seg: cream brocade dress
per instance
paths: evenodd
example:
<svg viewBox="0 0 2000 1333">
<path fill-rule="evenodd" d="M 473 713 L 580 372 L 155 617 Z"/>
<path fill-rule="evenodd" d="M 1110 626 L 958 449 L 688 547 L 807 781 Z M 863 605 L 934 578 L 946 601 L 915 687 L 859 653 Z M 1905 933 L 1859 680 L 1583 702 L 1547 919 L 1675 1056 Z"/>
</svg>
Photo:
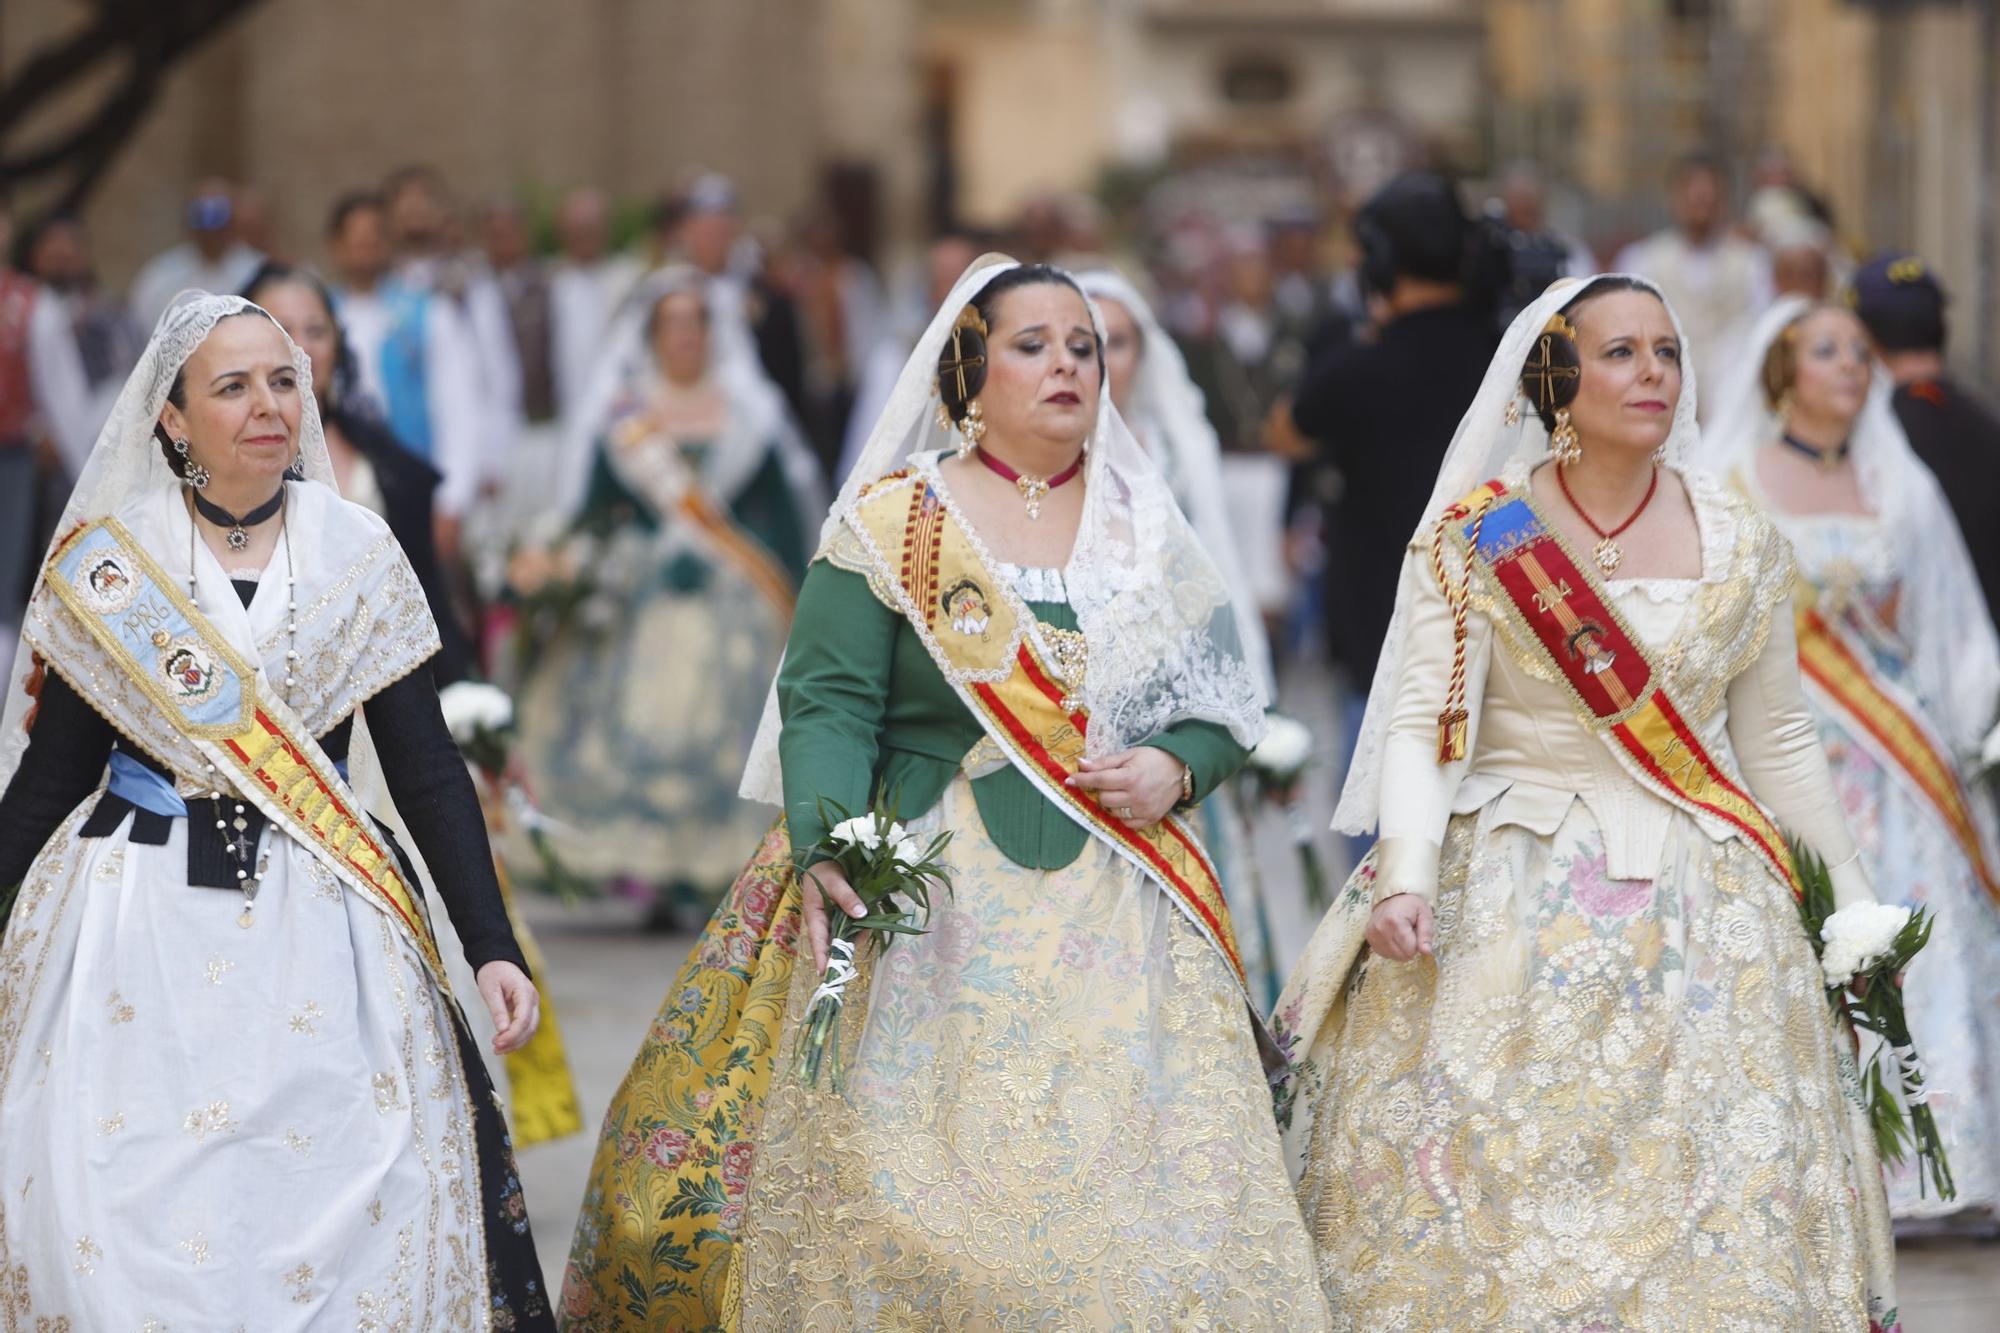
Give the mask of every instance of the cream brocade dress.
<svg viewBox="0 0 2000 1333">
<path fill-rule="evenodd" d="M 1382 840 L 1329 913 L 1278 1008 L 1279 1035 L 1295 1055 L 1290 1146 L 1303 1154 L 1301 1200 L 1337 1329 L 1859 1330 L 1894 1326 L 1890 1234 L 1872 1139 L 1859 1113 L 1848 1035 L 1836 1028 L 1790 891 L 1749 848 L 1649 794 L 1579 720 L 1561 684 L 1498 629 L 1475 581 L 1469 647 L 1470 758 L 1441 768 L 1434 755 L 1451 654 L 1450 614 L 1421 552 L 1405 562 L 1412 639 L 1383 767 Z M 1686 478 L 1702 532 L 1702 578 L 1609 582 L 1612 604 L 1652 653 L 1690 725 L 1784 826 L 1835 864 L 1842 898 L 1857 892 L 1848 838 L 1798 682 L 1790 608 L 1793 561 L 1786 543 L 1749 507 L 1697 473 Z M 1399 964 L 1358 951 L 1369 905 L 1399 891 L 1423 892 L 1436 906 L 1435 957 Z"/>
<path fill-rule="evenodd" d="M 1095 836 L 1068 867 L 1041 871 L 1012 862 L 989 836 L 964 772 L 912 828 L 922 840 L 949 829 L 955 893 L 937 898 L 929 933 L 902 940 L 861 973 L 867 1005 L 850 1005 L 841 1043 L 848 1066 L 845 1097 L 803 1086 L 791 1068 L 816 978 L 809 967 L 795 968 L 737 1254 L 745 1333 L 1103 1329 L 1323 1330 L 1327 1325 L 1243 994 L 1227 963 L 1154 883 Z"/>
</svg>

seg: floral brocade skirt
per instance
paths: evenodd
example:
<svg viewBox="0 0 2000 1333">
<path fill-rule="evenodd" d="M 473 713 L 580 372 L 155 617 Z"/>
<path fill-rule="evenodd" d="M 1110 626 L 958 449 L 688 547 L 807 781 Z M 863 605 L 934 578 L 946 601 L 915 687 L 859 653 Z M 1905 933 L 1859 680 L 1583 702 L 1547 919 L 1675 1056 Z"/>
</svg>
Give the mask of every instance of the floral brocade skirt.
<svg viewBox="0 0 2000 1333">
<path fill-rule="evenodd" d="M 1653 879 L 1610 879 L 1596 819 L 1579 800 L 1552 835 L 1492 823 L 1492 808 L 1453 819 L 1443 847 L 1434 956 L 1397 964 L 1361 949 L 1374 865 L 1364 862 L 1323 923 L 1279 1006 L 1280 1040 L 1293 1052 L 1289 1142 L 1302 1158 L 1301 1199 L 1336 1328 L 1363 1330 L 1850 1330 L 1895 1328 L 1891 1237 L 1872 1135 L 1860 1107 L 1850 1034 L 1835 1022 L 1789 889 L 1740 841 L 1713 842 L 1687 819 L 1677 819 Z"/>
<path fill-rule="evenodd" d="M 793 962 L 799 929 L 780 828 L 724 904 L 675 987 L 608 1118 L 564 1292 L 566 1327 L 581 1332 L 651 1328 L 1008 1330 L 1186 1328 L 1316 1330 L 1327 1326 L 1247 1010 L 1229 967 L 1155 887 L 1095 839 L 1073 865 L 1052 872 L 1016 866 L 991 842 L 963 777 L 914 828 L 921 836 L 950 829 L 955 894 L 938 900 L 930 931 L 867 960 L 841 1030 L 845 1090 L 804 1086 L 790 1065 L 816 978 Z"/>
</svg>

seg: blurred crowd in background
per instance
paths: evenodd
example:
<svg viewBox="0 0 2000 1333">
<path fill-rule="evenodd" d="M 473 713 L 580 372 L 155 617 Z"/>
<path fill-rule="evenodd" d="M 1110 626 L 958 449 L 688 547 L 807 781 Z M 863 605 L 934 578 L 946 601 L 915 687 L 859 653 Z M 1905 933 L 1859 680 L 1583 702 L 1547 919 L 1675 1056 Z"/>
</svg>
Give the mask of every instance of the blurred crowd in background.
<svg viewBox="0 0 2000 1333">
<path fill-rule="evenodd" d="M 532 197 L 461 198 L 438 170 L 408 166 L 339 194 L 315 245 L 291 249 L 271 233 L 267 198 L 251 183 L 194 181 L 183 206 L 184 240 L 145 263 L 122 292 L 100 283 L 86 225 L 68 214 L 0 221 L 11 286 L 40 294 L 42 315 L 19 335 L 31 366 L 18 429 L 38 434 L 39 513 L 48 521 L 159 312 L 183 288 L 242 291 L 267 260 L 310 269 L 330 288 L 353 372 L 344 387 L 440 474 L 433 499 L 435 540 L 464 629 L 479 642 L 486 606 L 505 593 L 508 554 L 549 515 L 549 468 L 600 359 L 605 335 L 646 274 L 679 260 L 708 274 L 712 298 L 738 311 L 830 489 L 842 481 L 922 324 L 964 265 L 986 249 L 1078 268 L 1116 266 L 1140 283 L 1184 353 L 1220 441 L 1241 563 L 1285 657 L 1324 648 L 1350 679 L 1364 684 L 1380 639 L 1375 606 L 1387 604 L 1396 551 L 1411 519 L 1368 478 L 1362 504 L 1343 510 L 1351 472 L 1372 464 L 1344 445 L 1342 423 L 1369 412 L 1369 393 L 1338 390 L 1340 361 L 1420 306 L 1462 309 L 1464 336 L 1429 353 L 1445 385 L 1475 374 L 1491 348 L 1479 342 L 1554 279 L 1608 269 L 1639 271 L 1663 284 L 1687 323 L 1698 373 L 1719 366 L 1750 321 L 1778 294 L 1834 297 L 1856 264 L 1824 202 L 1774 148 L 1745 163 L 1687 156 L 1660 173 L 1669 226 L 1653 235 L 1573 236 L 1550 224 L 1544 179 L 1532 163 L 1513 163 L 1491 180 L 1397 190 L 1352 204 L 1279 190 L 1262 221 L 1244 222 L 1241 199 L 1220 211 L 1195 172 L 1163 179 L 1117 208 L 1092 195 L 1033 195 L 1002 229 L 944 228 L 908 260 L 879 267 L 837 198 L 789 219 L 747 216 L 728 177 L 702 171 L 651 197 L 588 186 Z M 1461 407 L 1446 392 L 1400 399 L 1410 447 L 1393 465 L 1419 501 Z M 1329 551 L 1350 575 L 1323 587 Z"/>
</svg>

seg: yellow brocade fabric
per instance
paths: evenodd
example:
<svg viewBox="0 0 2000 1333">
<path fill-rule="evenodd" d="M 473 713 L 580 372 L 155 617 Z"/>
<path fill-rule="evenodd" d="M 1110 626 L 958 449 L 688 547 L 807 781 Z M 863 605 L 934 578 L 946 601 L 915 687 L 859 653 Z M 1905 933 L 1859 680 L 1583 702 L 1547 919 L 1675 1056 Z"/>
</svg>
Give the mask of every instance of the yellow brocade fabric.
<svg viewBox="0 0 2000 1333">
<path fill-rule="evenodd" d="M 509 1116 L 516 1148 L 524 1148 L 562 1138 L 581 1131 L 583 1123 L 561 1030 L 552 1000 L 547 995 L 548 970 L 545 957 L 526 920 L 518 912 L 509 875 L 496 857 L 495 870 L 507 916 L 532 976 L 540 981 L 543 988 L 538 1029 L 525 1046 L 505 1056 Z"/>
<path fill-rule="evenodd" d="M 949 829 L 955 893 L 937 902 L 931 929 L 870 960 L 842 1027 L 846 1095 L 802 1085 L 789 1069 L 815 979 L 794 971 L 736 1260 L 743 1330 L 1322 1329 L 1329 1322 L 1313 1274 L 1311 1249 L 1291 1192 L 1250 1021 L 1230 966 L 1153 883 L 1096 838 L 1068 868 L 1035 871 L 1010 862 L 990 841 L 963 776 L 914 828 L 921 837 Z"/>
<path fill-rule="evenodd" d="M 1858 1108 L 1849 1034 L 1835 1025 L 1789 891 L 1741 841 L 1712 842 L 1683 817 L 1656 879 L 1610 879 L 1596 822 L 1578 802 L 1551 836 L 1493 823 L 1489 811 L 1455 817 L 1446 838 L 1439 883 L 1435 957 L 1400 965 L 1358 950 L 1373 864 L 1365 862 L 1316 938 L 1279 1010 L 1280 1040 L 1295 1044 L 1302 1203 L 1337 1328 L 1362 1330 L 1869 1330 L 1869 1295 L 1887 1291 L 1890 1242 L 1872 1138 Z"/>
<path fill-rule="evenodd" d="M 698 941 L 670 990 L 605 1118 L 565 1277 L 559 1322 L 568 1333 L 650 1333 L 654 1330 L 713 1330 L 721 1327 L 732 1244 L 740 1226 L 759 1110 L 771 1079 L 773 1045 L 792 978 L 800 918 L 789 840 L 782 819 L 771 828 Z"/>
</svg>

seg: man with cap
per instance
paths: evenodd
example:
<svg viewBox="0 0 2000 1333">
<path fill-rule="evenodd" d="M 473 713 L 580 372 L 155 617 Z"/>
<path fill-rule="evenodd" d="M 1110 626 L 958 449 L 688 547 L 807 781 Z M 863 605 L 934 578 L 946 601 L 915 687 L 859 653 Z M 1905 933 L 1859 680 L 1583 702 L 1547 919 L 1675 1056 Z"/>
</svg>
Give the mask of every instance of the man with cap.
<svg viewBox="0 0 2000 1333">
<path fill-rule="evenodd" d="M 186 202 L 183 218 L 186 240 L 149 260 L 136 275 L 130 289 L 128 304 L 134 321 L 143 333 L 148 333 L 176 295 L 189 288 L 224 294 L 239 291 L 263 261 L 264 255 L 241 241 L 236 231 L 234 189 L 226 180 L 211 178 L 198 182 Z"/>
<path fill-rule="evenodd" d="M 1904 253 L 1881 257 L 1856 270 L 1847 294 L 1895 385 L 1893 407 L 1916 454 L 1935 472 L 1953 509 L 1975 565 L 1989 608 L 2000 607 L 2000 418 L 1944 373 L 1945 293 L 1922 260 Z"/>
</svg>

